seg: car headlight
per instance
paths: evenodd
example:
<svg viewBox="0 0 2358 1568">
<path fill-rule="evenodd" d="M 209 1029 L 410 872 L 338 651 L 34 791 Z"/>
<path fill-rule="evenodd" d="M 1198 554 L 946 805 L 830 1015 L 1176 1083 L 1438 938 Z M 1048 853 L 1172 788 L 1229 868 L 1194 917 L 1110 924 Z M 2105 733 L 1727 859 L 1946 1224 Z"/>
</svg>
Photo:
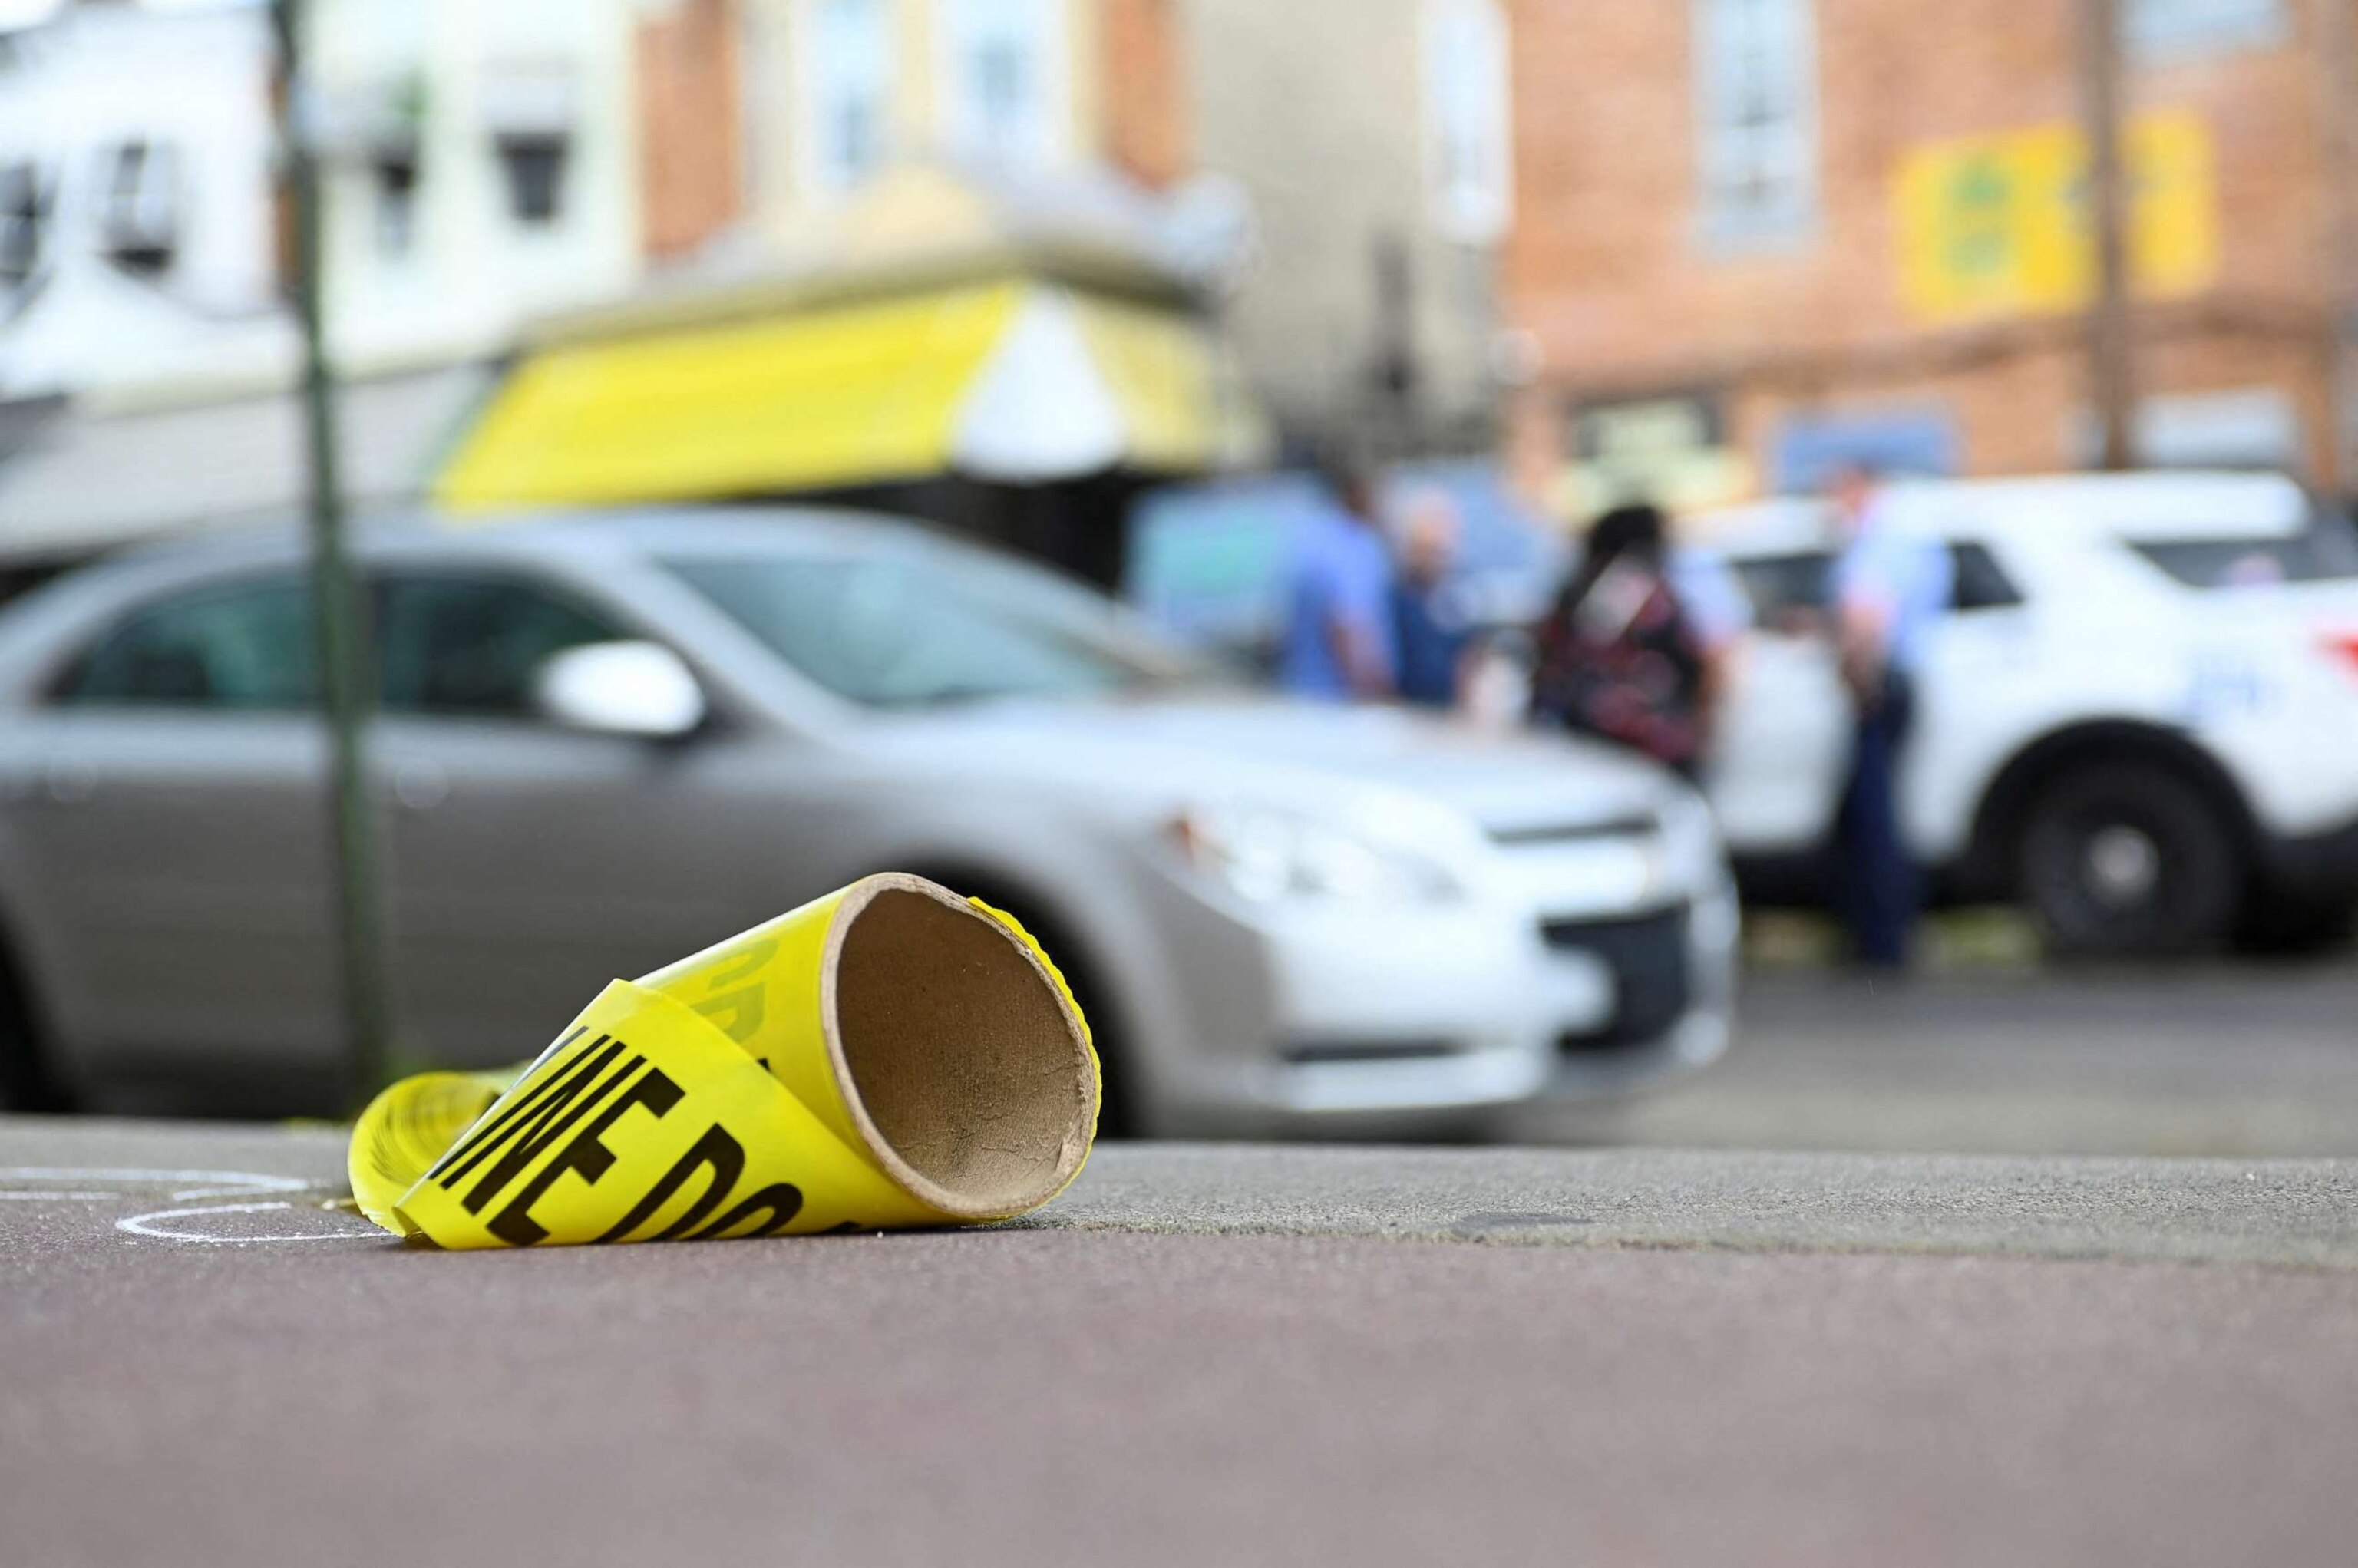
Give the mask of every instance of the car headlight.
<svg viewBox="0 0 2358 1568">
<path fill-rule="evenodd" d="M 1292 898 L 1327 898 L 1365 902 L 1432 903 L 1457 897 L 1460 884 L 1439 860 L 1412 846 L 1384 842 L 1365 832 L 1279 806 L 1192 807 L 1170 823 L 1169 837 L 1190 869 L 1219 881 L 1238 897 L 1259 903 Z"/>
</svg>

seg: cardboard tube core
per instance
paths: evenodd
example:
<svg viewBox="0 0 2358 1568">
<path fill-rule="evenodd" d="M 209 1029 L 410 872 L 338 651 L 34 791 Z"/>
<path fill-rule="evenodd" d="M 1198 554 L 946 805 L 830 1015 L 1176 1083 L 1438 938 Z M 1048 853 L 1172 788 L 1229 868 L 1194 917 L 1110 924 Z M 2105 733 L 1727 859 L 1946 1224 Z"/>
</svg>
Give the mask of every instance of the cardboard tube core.
<svg viewBox="0 0 2358 1568">
<path fill-rule="evenodd" d="M 822 999 L 828 1046 L 851 1116 L 879 1162 L 914 1195 L 949 1216 L 968 1219 L 1001 1217 L 1030 1210 L 1062 1189 L 1084 1160 L 1097 1112 L 1098 1087 L 1079 1021 L 1035 957 L 1009 928 L 944 890 L 914 876 L 869 878 L 846 895 L 830 930 Z"/>
</svg>

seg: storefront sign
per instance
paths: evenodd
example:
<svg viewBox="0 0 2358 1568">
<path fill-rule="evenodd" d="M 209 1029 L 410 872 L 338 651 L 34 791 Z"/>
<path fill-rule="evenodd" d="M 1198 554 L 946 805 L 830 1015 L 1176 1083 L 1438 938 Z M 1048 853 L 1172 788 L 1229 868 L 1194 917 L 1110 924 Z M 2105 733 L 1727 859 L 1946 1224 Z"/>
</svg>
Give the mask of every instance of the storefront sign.
<svg viewBox="0 0 2358 1568">
<path fill-rule="evenodd" d="M 1678 396 L 1580 406 L 1574 415 L 1571 443 L 1580 460 L 1563 470 L 1554 501 L 1556 510 L 1576 517 L 1589 517 L 1612 505 L 1633 500 L 1648 500 L 1678 511 L 1725 504 L 1751 494 L 1755 481 L 1749 463 L 1726 446 L 1718 402 L 1708 396 Z"/>
<path fill-rule="evenodd" d="M 1919 146 L 1903 159 L 1895 191 L 1904 293 L 1913 313 L 1931 322 L 2065 311 L 2084 308 L 2093 295 L 2095 267 L 2089 199 L 2087 139 L 2075 125 L 2061 124 Z M 2172 112 L 2137 116 L 2126 129 L 2123 149 L 2129 178 L 2129 256 L 2135 290 L 2141 297 L 2164 298 L 2195 294 L 2213 282 L 2220 268 L 2215 160 L 2210 128 L 2193 114 Z"/>
</svg>

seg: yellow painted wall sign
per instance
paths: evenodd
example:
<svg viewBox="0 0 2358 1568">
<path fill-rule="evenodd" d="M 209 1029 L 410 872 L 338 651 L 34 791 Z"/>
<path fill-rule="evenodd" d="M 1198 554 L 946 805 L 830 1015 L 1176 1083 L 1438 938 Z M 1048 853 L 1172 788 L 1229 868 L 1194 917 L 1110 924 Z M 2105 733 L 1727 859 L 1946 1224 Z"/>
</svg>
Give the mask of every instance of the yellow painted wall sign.
<svg viewBox="0 0 2358 1568">
<path fill-rule="evenodd" d="M 2089 145 L 2076 125 L 2058 124 L 1926 145 L 1907 155 L 1895 183 L 1895 203 L 1904 294 L 1914 315 L 1940 322 L 2084 308 L 2093 296 L 2095 266 L 2088 190 Z M 2182 297 L 2212 285 L 2220 270 L 2215 154 L 2209 127 L 2193 113 L 2168 112 L 2138 115 L 2125 130 L 2123 152 L 2129 180 L 2128 261 L 2136 292 L 2144 298 Z"/>
<path fill-rule="evenodd" d="M 530 1067 L 503 1074 L 429 1074 L 392 1086 L 362 1115 L 350 1147 L 350 1179 L 362 1211 L 391 1232 L 452 1249 L 709 1238 L 970 1223 L 1010 1217 L 1045 1203 L 1077 1175 L 1093 1137 L 1100 1092 L 1096 1058 L 1078 1007 L 1045 953 L 1009 916 L 909 876 L 873 877 L 636 982 L 613 981 Z"/>
</svg>

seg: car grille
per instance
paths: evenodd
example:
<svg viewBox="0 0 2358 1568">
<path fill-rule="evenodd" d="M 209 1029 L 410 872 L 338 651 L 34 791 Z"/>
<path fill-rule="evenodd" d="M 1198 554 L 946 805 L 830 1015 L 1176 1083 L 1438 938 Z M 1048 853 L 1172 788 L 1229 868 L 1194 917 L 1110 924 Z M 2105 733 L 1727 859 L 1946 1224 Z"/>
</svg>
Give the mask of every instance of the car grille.
<svg viewBox="0 0 2358 1568">
<path fill-rule="evenodd" d="M 1688 940 L 1689 911 L 1683 905 L 1649 916 L 1601 921 L 1565 920 L 1542 923 L 1541 933 L 1551 949 L 1588 953 L 1604 963 L 1614 978 L 1616 1000 L 1614 1012 L 1600 1028 L 1559 1035 L 1558 1049 L 1564 1054 L 1590 1054 L 1652 1044 L 1668 1033 L 1689 1009 L 1692 990 Z"/>
<path fill-rule="evenodd" d="M 1293 1065 L 1320 1065 L 1442 1059 L 1458 1054 L 1459 1046 L 1454 1042 L 1439 1040 L 1366 1042 L 1329 1041 L 1294 1044 L 1282 1050 L 1282 1060 Z"/>
<path fill-rule="evenodd" d="M 1639 814 L 1623 817 L 1574 824 L 1542 824 L 1489 827 L 1487 836 L 1498 845 L 1513 848 L 1649 838 L 1659 830 L 1660 823 L 1651 814 Z"/>
</svg>

